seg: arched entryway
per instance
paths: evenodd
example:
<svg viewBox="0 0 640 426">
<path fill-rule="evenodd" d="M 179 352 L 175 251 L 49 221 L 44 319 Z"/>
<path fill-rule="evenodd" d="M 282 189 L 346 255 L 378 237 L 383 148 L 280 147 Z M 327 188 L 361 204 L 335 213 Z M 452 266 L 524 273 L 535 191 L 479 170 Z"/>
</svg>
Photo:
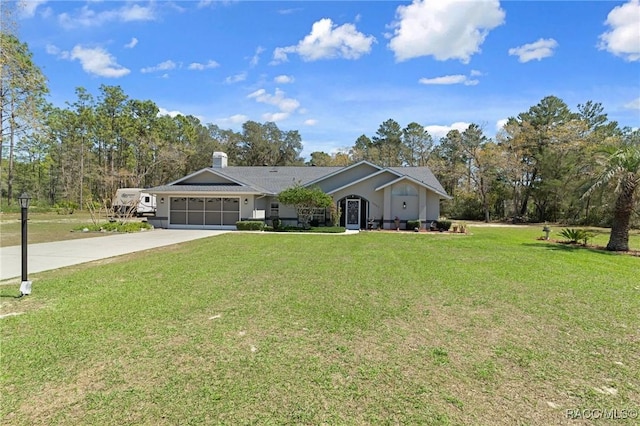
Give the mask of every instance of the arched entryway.
<svg viewBox="0 0 640 426">
<path fill-rule="evenodd" d="M 352 194 L 345 197 L 339 200 L 338 204 L 342 213 L 340 219 L 340 225 L 348 229 L 352 229 L 357 230 L 366 228 L 368 220 L 369 205 L 369 201 L 361 196 Z"/>
</svg>

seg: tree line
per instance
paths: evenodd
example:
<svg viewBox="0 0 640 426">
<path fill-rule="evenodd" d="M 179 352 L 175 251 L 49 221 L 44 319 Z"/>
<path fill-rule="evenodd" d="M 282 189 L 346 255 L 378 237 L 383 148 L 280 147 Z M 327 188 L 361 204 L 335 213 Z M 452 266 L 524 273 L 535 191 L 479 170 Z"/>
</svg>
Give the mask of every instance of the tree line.
<svg viewBox="0 0 640 426">
<path fill-rule="evenodd" d="M 351 146 L 335 153 L 313 152 L 306 162 L 301 156 L 303 139 L 297 130 L 281 130 L 274 122 L 246 121 L 239 132 L 203 123 L 196 117 L 160 115 L 158 106 L 151 100 L 132 99 L 118 86 L 101 85 L 96 97 L 80 86 L 75 91 L 76 98 L 61 108 L 46 102 L 47 86 L 45 77 L 33 61 L 27 45 L 9 32 L 2 32 L 1 39 L 0 119 L 2 135 L 0 181 L 1 195 L 7 205 L 14 203 L 18 192 L 26 190 L 42 205 L 72 203 L 83 209 L 87 202 L 110 199 L 118 187 L 149 187 L 165 184 L 211 164 L 213 151 L 227 152 L 229 165 L 285 166 L 289 165 L 344 166 L 364 160 L 383 166 L 429 166 L 452 199 L 443 203 L 442 213 L 450 218 L 551 222 L 608 226 L 613 222 L 616 194 L 609 186 L 596 184 L 606 180 L 611 153 L 622 148 L 640 150 L 640 131 L 622 127 L 609 119 L 600 103 L 588 101 L 572 110 L 564 101 L 554 96 L 545 97 L 537 104 L 509 119 L 495 137 L 488 137 L 482 125 L 472 124 L 462 131 L 452 130 L 441 138 L 434 138 L 420 123 L 412 122 L 403 127 L 393 119 L 383 122 L 372 136 L 360 135 Z M 631 220 L 638 220 L 638 205 L 633 188 Z"/>
</svg>

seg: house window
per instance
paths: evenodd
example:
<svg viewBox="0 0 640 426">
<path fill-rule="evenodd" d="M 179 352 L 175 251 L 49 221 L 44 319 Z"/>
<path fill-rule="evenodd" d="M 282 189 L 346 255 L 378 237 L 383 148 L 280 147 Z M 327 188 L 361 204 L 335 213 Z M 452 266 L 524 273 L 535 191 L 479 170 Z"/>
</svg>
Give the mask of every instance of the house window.
<svg viewBox="0 0 640 426">
<path fill-rule="evenodd" d="M 279 217 L 279 206 L 278 202 L 272 202 L 270 205 L 270 217 L 275 218 Z"/>
<path fill-rule="evenodd" d="M 416 189 L 413 185 L 407 184 L 396 184 L 392 190 L 392 195 L 397 196 L 417 196 L 418 194 L 417 190 Z"/>
<path fill-rule="evenodd" d="M 312 220 L 317 220 L 319 224 L 320 223 L 325 223 L 326 221 L 326 209 L 322 208 L 315 208 L 312 215 Z"/>
</svg>

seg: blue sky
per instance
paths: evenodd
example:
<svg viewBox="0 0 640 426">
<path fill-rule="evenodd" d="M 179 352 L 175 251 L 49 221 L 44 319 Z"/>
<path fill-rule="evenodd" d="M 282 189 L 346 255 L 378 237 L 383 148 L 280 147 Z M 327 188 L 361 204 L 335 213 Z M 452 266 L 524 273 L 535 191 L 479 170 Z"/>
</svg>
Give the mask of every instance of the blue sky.
<svg viewBox="0 0 640 426">
<path fill-rule="evenodd" d="M 505 119 L 525 111 L 549 94 L 560 97 L 573 109 L 589 100 L 602 103 L 609 118 L 629 127 L 640 127 L 640 0 L 618 1 L 510 1 L 484 0 L 374 1 L 30 1 L 23 2 L 19 20 L 19 35 L 34 54 L 34 59 L 49 79 L 50 100 L 59 107 L 75 100 L 75 88 L 81 86 L 97 96 L 100 85 L 119 85 L 130 98 L 155 101 L 163 113 L 192 115 L 223 128 L 239 131 L 244 121 L 275 121 L 280 129 L 300 131 L 306 158 L 313 151 L 333 152 L 353 145 L 359 135 L 373 136 L 381 123 L 392 117 L 403 127 L 413 121 L 424 125 L 437 139 L 452 128 L 464 129 L 470 123 L 478 123 L 492 137 Z"/>
</svg>

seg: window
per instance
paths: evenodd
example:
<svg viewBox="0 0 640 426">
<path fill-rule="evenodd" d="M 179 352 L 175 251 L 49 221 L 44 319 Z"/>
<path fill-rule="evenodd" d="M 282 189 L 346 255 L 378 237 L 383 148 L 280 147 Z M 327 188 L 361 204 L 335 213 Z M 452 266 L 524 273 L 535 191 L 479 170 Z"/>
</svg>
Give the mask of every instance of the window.
<svg viewBox="0 0 640 426">
<path fill-rule="evenodd" d="M 278 202 L 272 202 L 270 205 L 270 217 L 275 218 L 279 217 L 279 206 Z"/>
<path fill-rule="evenodd" d="M 392 190 L 392 195 L 399 196 L 417 196 L 418 194 L 417 190 L 416 189 L 413 185 L 407 184 L 396 184 Z"/>
<path fill-rule="evenodd" d="M 326 221 L 326 209 L 322 208 L 315 208 L 312 215 L 312 220 L 317 220 L 319 224 L 320 223 L 325 223 Z"/>
</svg>

